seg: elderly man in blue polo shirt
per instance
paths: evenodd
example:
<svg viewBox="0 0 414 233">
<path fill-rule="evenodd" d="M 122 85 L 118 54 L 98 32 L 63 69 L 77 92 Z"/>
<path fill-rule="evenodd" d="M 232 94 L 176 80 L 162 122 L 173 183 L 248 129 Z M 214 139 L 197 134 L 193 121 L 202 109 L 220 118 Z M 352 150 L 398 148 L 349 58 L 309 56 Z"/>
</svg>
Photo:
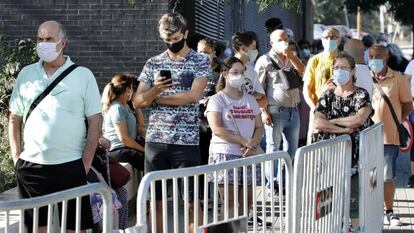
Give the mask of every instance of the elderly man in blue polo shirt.
<svg viewBox="0 0 414 233">
<path fill-rule="evenodd" d="M 62 25 L 55 21 L 47 21 L 40 25 L 38 30 L 36 51 L 40 58 L 38 62 L 24 67 L 19 74 L 10 99 L 9 137 L 12 155 L 16 170 L 19 193 L 22 198 L 29 198 L 68 189 L 86 184 L 86 173 L 89 171 L 100 134 L 101 122 L 101 107 L 99 90 L 93 73 L 85 67 L 77 67 L 72 71 L 44 98 L 24 121 L 34 100 L 63 72 L 69 67 L 74 64 L 68 56 L 64 56 L 63 52 L 68 42 L 65 31 Z M 88 197 L 82 199 L 82 218 L 81 229 L 89 229 L 92 225 L 92 216 Z M 67 227 L 70 231 L 75 229 L 75 200 L 68 202 L 68 216 Z M 43 232 L 47 223 L 47 208 L 41 208 L 39 218 L 39 231 Z M 32 213 L 26 211 L 25 221 L 28 226 L 33 224 Z M 21 126 L 23 126 L 23 148 L 21 144 Z M 85 118 L 87 119 L 88 129 L 86 129 Z"/>
</svg>

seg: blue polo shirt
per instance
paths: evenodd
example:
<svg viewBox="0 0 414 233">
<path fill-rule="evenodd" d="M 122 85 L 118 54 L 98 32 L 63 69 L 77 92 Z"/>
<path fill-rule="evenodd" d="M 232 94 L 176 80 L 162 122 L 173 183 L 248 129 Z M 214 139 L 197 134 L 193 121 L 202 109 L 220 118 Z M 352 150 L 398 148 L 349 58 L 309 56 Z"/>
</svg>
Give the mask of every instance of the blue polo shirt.
<svg viewBox="0 0 414 233">
<path fill-rule="evenodd" d="M 59 164 L 76 160 L 82 157 L 86 139 L 86 133 L 85 118 L 100 113 L 102 108 L 100 100 L 99 90 L 93 73 L 88 69 L 84 67 L 78 67 L 63 79 L 40 103 L 33 111 L 24 126 L 23 135 L 23 140 L 24 144 L 20 156 L 21 159 L 40 164 Z M 52 77 L 48 77 L 42 65 L 42 61 L 24 67 L 20 72 L 18 76 L 10 99 L 9 108 L 10 112 L 19 116 L 25 117 L 31 104 L 38 95 L 58 76 L 67 68 L 74 63 L 66 56 L 66 61 L 61 67 L 56 70 Z"/>
</svg>

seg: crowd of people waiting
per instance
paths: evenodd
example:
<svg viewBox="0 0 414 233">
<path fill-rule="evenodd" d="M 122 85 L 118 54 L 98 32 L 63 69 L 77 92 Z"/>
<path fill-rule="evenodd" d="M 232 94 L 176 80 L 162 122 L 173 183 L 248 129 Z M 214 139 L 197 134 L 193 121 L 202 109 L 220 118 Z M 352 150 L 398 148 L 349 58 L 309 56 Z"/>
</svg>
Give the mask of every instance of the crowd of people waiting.
<svg viewBox="0 0 414 233">
<path fill-rule="evenodd" d="M 359 132 L 377 122 L 384 122 L 384 180 L 385 224 L 400 225 L 400 220 L 393 210 L 395 187 L 395 166 L 400 144 L 397 129 L 390 112 L 394 110 L 400 122 L 413 110 L 410 77 L 414 72 L 414 63 L 406 60 L 395 44 L 375 44 L 373 38 L 365 37 L 361 40 L 340 37 L 339 31 L 328 27 L 323 33 L 321 41 L 311 44 L 305 40 L 295 42 L 290 30 L 284 30 L 282 22 L 275 17 L 265 22 L 269 33 L 269 52 L 259 56 L 257 35 L 253 32 L 236 32 L 232 38 L 233 55 L 216 49 L 216 44 L 209 38 L 201 39 L 194 50 L 187 45 L 188 31 L 186 20 L 179 13 L 168 13 L 161 17 L 158 27 L 161 38 L 167 47 L 166 51 L 149 59 L 138 77 L 127 74 L 116 74 L 106 86 L 101 96 L 92 72 L 84 67 L 76 67 L 71 71 L 65 71 L 74 64 L 63 52 L 68 42 L 63 25 L 54 21 L 46 21 L 38 29 L 36 50 L 40 58 L 39 62 L 23 68 L 18 77 L 10 101 L 10 144 L 21 197 L 26 198 L 42 195 L 86 184 L 86 175 L 90 170 L 95 150 L 99 142 L 107 151 L 107 155 L 117 161 L 130 163 L 133 167 L 146 173 L 164 169 L 190 167 L 202 164 L 214 164 L 260 154 L 286 150 L 293 160 L 298 146 L 346 134 L 352 137 L 351 215 L 353 228 L 358 226 L 358 150 Z M 89 200 L 82 198 L 82 229 L 91 228 L 93 224 Z M 241 174 L 236 181 L 231 173 L 218 176 L 220 194 L 224 192 L 224 175 L 229 180 L 231 194 L 235 185 L 242 185 Z M 277 174 L 277 163 L 272 170 L 266 162 L 265 171 L 268 186 L 272 181 L 277 185 L 281 181 Z M 157 183 L 156 219 L 162 219 L 162 207 L 160 187 Z M 63 75 L 62 80 L 40 101 L 34 101 L 48 86 Z M 74 204 L 70 201 L 67 228 L 75 229 Z M 189 208 L 190 230 L 193 223 L 193 191 L 191 179 Z M 119 227 L 126 228 L 128 212 L 120 210 Z M 45 210 L 41 209 L 39 226 L 46 226 Z M 268 225 L 260 218 L 253 220 L 250 214 L 249 224 Z M 148 124 L 145 131 L 143 108 L 149 108 Z M 393 110 L 389 108 L 381 94 L 382 90 L 390 100 Z M 125 190 L 120 189 L 115 192 L 119 199 L 125 199 Z M 31 224 L 32 214 L 27 210 L 26 224 Z M 230 196 L 230 213 L 234 213 L 234 202 Z M 248 185 L 252 183 L 251 168 L 248 172 Z M 158 233 L 162 228 L 162 221 L 157 224 Z M 414 178 L 410 177 L 409 185 L 414 186 Z M 251 188 L 247 195 L 251 204 Z"/>
</svg>

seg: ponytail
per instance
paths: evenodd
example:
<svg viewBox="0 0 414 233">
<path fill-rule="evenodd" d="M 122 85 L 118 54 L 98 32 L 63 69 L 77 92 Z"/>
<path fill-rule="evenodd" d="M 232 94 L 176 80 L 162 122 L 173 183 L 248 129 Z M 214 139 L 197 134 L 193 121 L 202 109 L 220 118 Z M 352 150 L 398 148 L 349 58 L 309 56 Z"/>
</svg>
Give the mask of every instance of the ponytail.
<svg viewBox="0 0 414 233">
<path fill-rule="evenodd" d="M 114 88 L 114 84 L 111 82 L 105 86 L 105 87 L 102 94 L 102 100 L 101 100 L 103 104 L 103 111 L 106 112 L 108 111 L 113 101 L 117 96 L 115 93 Z"/>
<path fill-rule="evenodd" d="M 131 75 L 125 74 L 116 74 L 111 80 L 105 87 L 102 93 L 102 97 L 101 101 L 103 105 L 103 111 L 106 112 L 108 111 L 113 101 L 119 97 L 119 96 L 127 91 L 127 88 L 132 88 L 133 77 Z"/>
</svg>

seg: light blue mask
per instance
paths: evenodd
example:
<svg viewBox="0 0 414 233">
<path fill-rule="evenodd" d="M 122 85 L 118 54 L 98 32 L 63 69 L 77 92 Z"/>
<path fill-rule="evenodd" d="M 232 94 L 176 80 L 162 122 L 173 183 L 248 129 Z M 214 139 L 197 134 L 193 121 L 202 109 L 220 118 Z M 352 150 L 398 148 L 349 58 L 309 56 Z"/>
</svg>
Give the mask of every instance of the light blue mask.
<svg viewBox="0 0 414 233">
<path fill-rule="evenodd" d="M 309 49 L 302 49 L 301 52 L 302 52 L 302 56 L 306 58 L 309 57 L 310 57 L 311 53 Z"/>
<path fill-rule="evenodd" d="M 374 73 L 378 73 L 382 71 L 384 67 L 384 61 L 381 59 L 370 59 L 369 62 L 369 66 L 372 72 L 373 71 Z"/>
<path fill-rule="evenodd" d="M 337 84 L 342 85 L 346 84 L 349 80 L 351 76 L 349 71 L 340 69 L 336 70 L 334 70 L 333 73 L 334 82 Z"/>
<path fill-rule="evenodd" d="M 336 48 L 337 50 L 338 45 L 336 40 L 324 39 L 322 39 L 322 42 L 324 49 L 325 52 L 331 52 L 335 50 Z"/>
</svg>

